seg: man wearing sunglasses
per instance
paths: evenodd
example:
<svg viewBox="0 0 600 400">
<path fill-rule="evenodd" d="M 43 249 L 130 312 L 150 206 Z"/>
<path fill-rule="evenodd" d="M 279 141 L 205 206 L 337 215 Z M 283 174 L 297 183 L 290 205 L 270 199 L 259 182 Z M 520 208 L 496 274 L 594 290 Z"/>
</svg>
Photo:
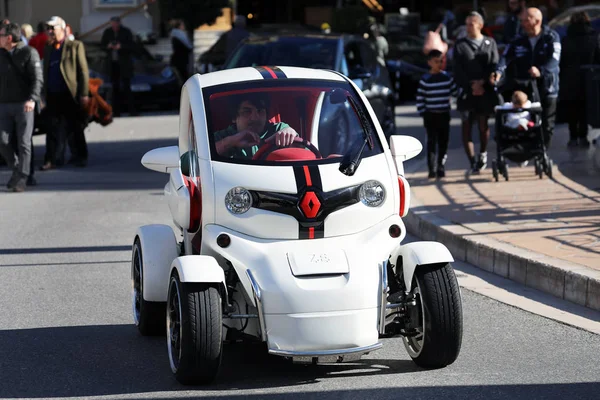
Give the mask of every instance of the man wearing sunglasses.
<svg viewBox="0 0 600 400">
<path fill-rule="evenodd" d="M 34 111 L 36 103 L 40 101 L 40 93 L 43 84 L 39 54 L 34 49 L 25 45 L 21 40 L 21 28 L 16 24 L 11 23 L 0 26 L 0 153 L 13 173 L 7 185 L 8 189 L 14 192 L 24 192 L 30 172 L 32 152 L 31 141 L 34 125 Z M 17 149 L 14 148 L 13 143 L 17 143 Z"/>
</svg>

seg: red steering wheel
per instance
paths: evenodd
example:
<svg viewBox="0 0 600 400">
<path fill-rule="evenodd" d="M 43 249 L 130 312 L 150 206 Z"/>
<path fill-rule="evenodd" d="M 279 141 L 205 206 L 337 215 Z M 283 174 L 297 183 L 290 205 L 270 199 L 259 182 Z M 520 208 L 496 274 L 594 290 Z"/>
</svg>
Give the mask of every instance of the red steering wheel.
<svg viewBox="0 0 600 400">
<path fill-rule="evenodd" d="M 262 144 L 253 157 L 253 160 L 266 160 L 269 155 L 277 150 L 293 148 L 300 149 L 308 149 L 315 155 L 317 159 L 321 159 L 322 156 L 319 150 L 311 143 L 305 139 L 297 136 L 292 144 L 286 147 L 279 147 L 276 145 L 274 140 L 270 142 Z"/>
</svg>

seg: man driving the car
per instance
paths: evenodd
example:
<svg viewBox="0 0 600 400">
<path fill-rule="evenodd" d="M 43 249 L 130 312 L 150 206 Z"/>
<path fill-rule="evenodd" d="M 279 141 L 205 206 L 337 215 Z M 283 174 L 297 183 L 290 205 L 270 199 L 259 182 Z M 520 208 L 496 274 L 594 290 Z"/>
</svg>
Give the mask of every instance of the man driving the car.
<svg viewBox="0 0 600 400">
<path fill-rule="evenodd" d="M 215 132 L 214 136 L 216 151 L 221 156 L 236 158 L 251 158 L 258 150 L 260 145 L 271 143 L 278 147 L 286 147 L 291 145 L 299 134 L 285 122 L 271 123 L 267 121 L 268 101 L 266 95 L 256 94 L 247 94 L 235 97 L 230 101 L 231 118 L 232 124 L 226 129 Z"/>
</svg>

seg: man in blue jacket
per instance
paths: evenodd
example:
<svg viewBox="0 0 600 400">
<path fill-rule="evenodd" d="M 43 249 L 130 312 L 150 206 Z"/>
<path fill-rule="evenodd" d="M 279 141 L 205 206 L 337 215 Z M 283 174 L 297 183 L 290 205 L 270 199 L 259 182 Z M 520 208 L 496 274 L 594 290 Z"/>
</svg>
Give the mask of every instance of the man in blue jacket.
<svg viewBox="0 0 600 400">
<path fill-rule="evenodd" d="M 513 42 L 508 45 L 498 66 L 497 80 L 502 74 L 506 73 L 506 80 L 509 85 L 516 79 L 521 80 L 536 79 L 543 111 L 542 118 L 546 147 L 549 147 L 555 124 L 557 100 L 559 87 L 559 66 L 561 51 L 561 43 L 559 35 L 553 30 L 546 26 L 542 26 L 543 15 L 538 8 L 528 8 L 521 21 L 525 35 L 517 37 Z"/>
</svg>

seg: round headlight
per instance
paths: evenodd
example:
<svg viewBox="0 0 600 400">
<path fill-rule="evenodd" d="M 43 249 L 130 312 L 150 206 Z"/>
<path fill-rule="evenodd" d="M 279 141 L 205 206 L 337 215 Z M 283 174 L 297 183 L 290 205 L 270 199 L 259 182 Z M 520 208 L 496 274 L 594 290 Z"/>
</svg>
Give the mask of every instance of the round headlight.
<svg viewBox="0 0 600 400">
<path fill-rule="evenodd" d="M 372 207 L 377 207 L 381 205 L 385 199 L 385 190 L 382 184 L 377 181 L 372 180 L 366 182 L 360 187 L 359 194 L 360 201 L 367 206 Z"/>
<path fill-rule="evenodd" d="M 235 187 L 228 192 L 225 198 L 225 204 L 227 208 L 231 213 L 236 214 L 242 214 L 246 212 L 251 208 L 252 204 L 252 197 L 249 191 L 242 187 Z"/>
</svg>

